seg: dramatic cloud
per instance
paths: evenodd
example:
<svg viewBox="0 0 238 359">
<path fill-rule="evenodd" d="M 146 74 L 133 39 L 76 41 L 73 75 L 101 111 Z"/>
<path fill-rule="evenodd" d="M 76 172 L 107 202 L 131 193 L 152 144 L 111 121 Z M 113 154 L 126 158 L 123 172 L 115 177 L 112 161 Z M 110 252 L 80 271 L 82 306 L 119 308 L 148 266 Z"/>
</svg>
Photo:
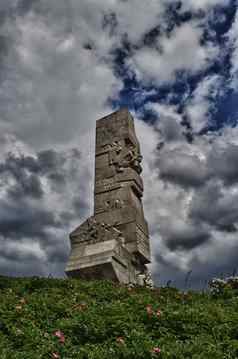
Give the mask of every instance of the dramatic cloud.
<svg viewBox="0 0 238 359">
<path fill-rule="evenodd" d="M 215 146 L 214 150 L 209 155 L 208 161 L 209 165 L 209 171 L 211 176 L 220 178 L 226 186 L 231 185 L 236 185 L 238 178 L 238 145 L 231 144 L 223 148 L 219 148 L 219 146 Z"/>
<path fill-rule="evenodd" d="M 2 81 L 0 93 L 1 100 L 0 123 L 3 130 L 14 134 L 25 142 L 35 147 L 41 148 L 52 142 L 60 144 L 74 140 L 78 140 L 79 135 L 88 131 L 92 128 L 98 115 L 105 114 L 107 98 L 115 96 L 121 85 L 120 80 L 116 79 L 111 68 L 96 52 L 85 46 L 88 42 L 86 33 L 73 33 L 65 30 L 65 18 L 55 17 L 50 12 L 45 16 L 30 12 L 22 16 L 17 16 L 15 21 L 7 21 L 2 30 L 9 33 L 11 45 L 6 55 L 5 64 L 6 73 Z"/>
<path fill-rule="evenodd" d="M 217 48 L 212 44 L 207 44 L 202 46 L 200 43 L 202 34 L 202 31 L 195 22 L 189 22 L 177 27 L 168 35 L 166 34 L 158 38 L 158 41 L 155 47 L 144 47 L 135 52 L 132 58 L 128 61 L 131 71 L 135 71 L 138 80 L 152 83 L 156 85 L 166 82 L 175 81 L 177 71 L 187 71 L 192 74 L 204 69 L 217 54 Z"/>
<path fill-rule="evenodd" d="M 144 207 L 151 235 L 152 259 L 151 267 L 156 285 L 171 280 L 179 287 L 183 287 L 186 272 L 193 270 L 191 281 L 194 288 L 201 288 L 208 278 L 234 269 L 237 261 L 238 132 L 237 121 L 238 25 L 237 4 L 229 0 L 184 0 L 179 2 L 160 0 L 133 1 L 113 0 L 70 0 L 14 0 L 0 2 L 0 273 L 11 275 L 48 275 L 63 276 L 69 252 L 68 233 L 92 213 L 94 172 L 95 120 L 124 105 L 128 105 L 133 116 L 143 155 Z"/>
<path fill-rule="evenodd" d="M 219 230 L 226 232 L 236 232 L 238 227 L 238 208 L 237 201 L 238 191 L 238 187 L 231 189 L 224 189 L 220 183 L 211 182 L 201 190 L 196 192 L 191 203 L 190 213 L 190 217 L 194 219 L 196 223 L 202 222 L 203 223 L 207 223 Z"/>
<path fill-rule="evenodd" d="M 238 184 L 238 175 L 236 170 L 237 154 L 237 128 L 225 128 L 222 134 L 209 134 L 205 136 L 199 136 L 195 135 L 192 142 L 188 143 L 181 124 L 181 117 L 177 114 L 175 108 L 158 105 L 153 105 L 153 111 L 159 110 L 160 117 L 154 126 L 144 126 L 142 136 L 142 128 L 137 126 L 138 131 L 141 135 L 142 151 L 146 153 L 145 161 L 149 166 L 145 165 L 143 177 L 145 184 L 145 195 L 144 204 L 151 229 L 153 261 L 152 270 L 158 281 L 160 274 L 164 280 L 170 280 L 172 275 L 174 283 L 180 286 L 184 286 L 184 278 L 189 270 L 194 271 L 192 283 L 194 288 L 201 288 L 205 281 L 220 269 L 219 274 L 224 271 L 231 273 L 236 267 L 235 260 L 221 260 L 220 264 L 216 263 L 218 256 L 222 256 L 222 245 L 229 243 L 227 258 L 232 258 L 232 247 L 235 252 L 237 247 L 236 239 L 238 224 L 237 202 Z M 153 139 L 150 144 L 150 149 L 145 143 L 145 137 Z M 204 270 L 205 264 L 210 271 Z M 156 149 L 156 143 L 162 144 Z M 164 274 L 168 268 L 169 272 Z M 171 130 L 171 121 L 173 125 Z"/>
<path fill-rule="evenodd" d="M 199 83 L 197 87 L 194 91 L 191 98 L 187 100 L 186 109 L 186 115 L 187 115 L 192 127 L 195 132 L 198 132 L 208 125 L 212 118 L 212 111 L 214 111 L 216 102 L 214 101 L 218 95 L 221 95 L 223 90 L 222 85 L 222 79 L 217 75 L 215 75 L 206 77 Z"/>
<path fill-rule="evenodd" d="M 0 239 L 2 251 L 2 259 L 0 266 L 2 270 L 9 272 L 13 261 L 15 261 L 15 266 L 20 260 L 19 247 L 22 246 L 21 254 L 27 247 L 26 254 L 38 261 L 38 270 L 42 274 L 47 272 L 45 266 L 53 261 L 59 264 L 66 261 L 69 249 L 69 244 L 66 240 L 66 231 L 70 231 L 78 220 L 82 220 L 89 210 L 87 181 L 91 182 L 91 178 L 85 179 L 89 175 L 82 162 L 81 155 L 77 149 L 65 152 L 57 152 L 51 149 L 38 152 L 33 156 L 8 153 L 4 162 L 0 162 Z M 63 271 L 59 266 L 55 272 L 62 275 Z M 9 250 L 15 245 L 14 252 Z M 29 264 L 26 257 L 26 268 Z M 33 240 L 34 245 L 30 246 Z M 79 182 L 83 179 L 83 183 Z"/>
<path fill-rule="evenodd" d="M 232 77 L 231 86 L 235 89 L 237 89 L 238 81 L 238 9 L 237 9 L 235 18 L 231 28 L 228 34 L 228 38 L 230 43 L 231 51 L 232 52 L 231 59 L 232 68 L 231 71 Z"/>
<path fill-rule="evenodd" d="M 196 187 L 203 185 L 207 175 L 206 165 L 196 154 L 190 153 L 181 149 L 174 149 L 176 150 L 165 151 L 167 150 L 161 151 L 161 155 L 159 156 L 157 164 L 158 164 L 159 172 L 160 177 L 165 181 L 176 183 L 185 188 L 188 188 L 189 186 Z"/>
</svg>

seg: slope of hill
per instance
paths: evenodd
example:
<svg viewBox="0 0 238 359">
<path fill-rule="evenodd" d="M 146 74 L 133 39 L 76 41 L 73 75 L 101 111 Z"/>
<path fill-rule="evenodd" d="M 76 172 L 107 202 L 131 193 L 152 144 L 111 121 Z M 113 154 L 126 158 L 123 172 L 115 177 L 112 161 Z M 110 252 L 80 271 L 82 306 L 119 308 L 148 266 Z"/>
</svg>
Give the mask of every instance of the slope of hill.
<svg viewBox="0 0 238 359">
<path fill-rule="evenodd" d="M 190 358 L 205 359 L 238 358 L 238 289 L 224 289 L 220 294 L 192 292 L 182 293 L 175 288 L 164 287 L 152 289 L 141 287 L 128 288 L 128 286 L 116 284 L 109 281 L 86 281 L 75 279 L 23 278 L 0 277 L 0 359 L 76 358 L 83 359 L 145 359 L 149 358 L 184 359 Z"/>
</svg>

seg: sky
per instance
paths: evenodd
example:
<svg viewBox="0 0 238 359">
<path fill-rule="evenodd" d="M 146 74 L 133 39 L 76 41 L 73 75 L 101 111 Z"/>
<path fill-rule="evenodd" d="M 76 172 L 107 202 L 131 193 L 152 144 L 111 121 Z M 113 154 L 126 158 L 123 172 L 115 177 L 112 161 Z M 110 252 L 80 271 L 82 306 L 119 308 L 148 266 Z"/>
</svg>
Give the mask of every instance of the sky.
<svg viewBox="0 0 238 359">
<path fill-rule="evenodd" d="M 69 233 L 93 213 L 95 130 L 96 120 L 126 106 L 133 116 L 143 158 L 144 210 L 149 226 L 151 250 L 151 262 L 149 266 L 155 286 L 170 284 L 180 289 L 187 287 L 196 290 L 206 289 L 208 281 L 215 277 L 236 275 L 238 251 L 238 2 L 234 0 L 58 0 L 0 0 L 0 274 L 10 276 L 42 276 L 65 277 L 64 269 L 70 253 Z"/>
</svg>

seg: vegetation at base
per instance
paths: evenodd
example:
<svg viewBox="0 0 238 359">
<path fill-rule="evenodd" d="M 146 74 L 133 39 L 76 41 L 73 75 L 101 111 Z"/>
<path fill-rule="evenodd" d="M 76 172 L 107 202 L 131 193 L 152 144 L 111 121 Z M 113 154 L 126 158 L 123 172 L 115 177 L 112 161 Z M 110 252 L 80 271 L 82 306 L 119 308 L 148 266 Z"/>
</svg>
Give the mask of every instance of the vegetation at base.
<svg viewBox="0 0 238 359">
<path fill-rule="evenodd" d="M 79 279 L 54 279 L 34 277 L 28 278 L 13 278 L 0 276 L 0 359 L 66 358 L 71 359 L 147 359 L 151 358 L 176 359 L 222 359 L 238 359 L 238 289 L 228 286 L 219 291 L 203 293 L 190 291 L 182 292 L 175 288 L 165 287 L 151 289 L 146 287 L 131 287 L 103 280 L 88 281 Z"/>
</svg>

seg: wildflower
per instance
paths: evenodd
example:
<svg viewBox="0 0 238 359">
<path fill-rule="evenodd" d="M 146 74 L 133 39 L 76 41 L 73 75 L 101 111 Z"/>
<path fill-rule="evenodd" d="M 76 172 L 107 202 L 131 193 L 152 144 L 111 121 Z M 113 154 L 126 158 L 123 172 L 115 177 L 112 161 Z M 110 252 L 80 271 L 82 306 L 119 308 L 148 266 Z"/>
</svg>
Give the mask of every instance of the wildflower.
<svg viewBox="0 0 238 359">
<path fill-rule="evenodd" d="M 127 289 L 128 287 L 128 291 L 132 291 L 132 290 L 134 286 L 132 283 L 129 283 Z"/>
<path fill-rule="evenodd" d="M 22 335 L 23 333 L 23 331 L 17 328 L 16 331 L 17 336 L 18 335 Z"/>
<path fill-rule="evenodd" d="M 65 341 L 64 334 L 59 330 L 57 330 L 53 332 L 53 335 L 59 338 L 59 342 L 62 343 L 66 342 Z"/>
<path fill-rule="evenodd" d="M 87 305 L 86 303 L 80 303 L 79 306 L 80 311 L 81 310 L 86 309 Z"/>
<path fill-rule="evenodd" d="M 53 358 L 60 358 L 60 356 L 58 352 L 53 352 L 52 355 Z"/>
<path fill-rule="evenodd" d="M 86 303 L 78 303 L 80 304 L 76 304 L 73 308 L 73 309 L 77 309 L 82 310 L 86 309 L 87 305 Z"/>
<path fill-rule="evenodd" d="M 160 308 L 159 310 L 158 308 L 156 313 L 157 317 L 159 317 L 161 314 Z"/>
<path fill-rule="evenodd" d="M 24 298 L 23 297 L 20 301 L 21 304 L 26 304 L 26 299 Z"/>
<path fill-rule="evenodd" d="M 147 306 L 146 304 L 146 310 L 149 315 L 151 315 L 153 312 L 152 307 L 149 303 Z"/>
<path fill-rule="evenodd" d="M 116 341 L 119 343 L 124 343 L 124 341 L 123 337 L 120 336 L 116 338 Z"/>
<path fill-rule="evenodd" d="M 159 347 L 155 347 L 150 351 L 153 352 L 157 353 L 161 352 L 161 349 Z"/>
<path fill-rule="evenodd" d="M 189 299 L 190 296 L 188 292 L 182 292 L 181 294 L 181 298 L 184 299 Z"/>
</svg>

